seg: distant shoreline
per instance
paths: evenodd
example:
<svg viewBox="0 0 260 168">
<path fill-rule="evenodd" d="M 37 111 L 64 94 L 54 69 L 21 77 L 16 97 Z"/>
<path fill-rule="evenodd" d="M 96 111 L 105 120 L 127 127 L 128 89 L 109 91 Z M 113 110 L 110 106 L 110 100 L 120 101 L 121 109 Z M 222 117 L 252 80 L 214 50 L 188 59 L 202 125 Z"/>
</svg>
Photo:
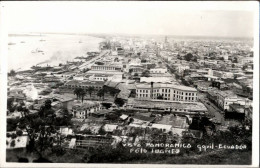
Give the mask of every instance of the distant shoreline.
<svg viewBox="0 0 260 168">
<path fill-rule="evenodd" d="M 212 36 L 194 35 L 172 35 L 146 34 L 128 34 L 118 33 L 114 34 L 104 33 L 68 33 L 50 32 L 32 32 L 30 33 L 11 33 L 7 35 L 10 36 L 44 36 L 49 34 L 66 35 L 77 35 L 82 36 L 82 35 L 86 36 L 90 36 L 98 38 L 102 38 L 104 39 L 107 37 L 111 37 L 116 35 L 120 36 L 129 37 L 164 37 L 166 36 L 170 38 L 174 38 L 191 39 L 195 39 L 193 38 L 202 39 L 224 39 L 243 40 L 252 40 L 255 38 L 253 37 L 232 37 L 216 36 Z"/>
<path fill-rule="evenodd" d="M 82 34 L 80 33 L 20 33 L 22 34 L 16 33 L 11 33 L 7 35 L 10 37 L 25 36 L 38 36 L 36 37 L 40 36 L 53 35 L 67 35 L 82 36 L 88 36 L 92 37 L 105 39 L 106 36 L 102 35 L 87 34 L 83 33 Z"/>
</svg>

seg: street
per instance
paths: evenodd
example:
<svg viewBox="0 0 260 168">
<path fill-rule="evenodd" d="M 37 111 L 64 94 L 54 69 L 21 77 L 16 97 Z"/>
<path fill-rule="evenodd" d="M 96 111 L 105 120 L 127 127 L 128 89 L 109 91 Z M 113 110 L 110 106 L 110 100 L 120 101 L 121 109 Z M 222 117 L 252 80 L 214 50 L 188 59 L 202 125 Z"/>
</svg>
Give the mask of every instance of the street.
<svg viewBox="0 0 260 168">
<path fill-rule="evenodd" d="M 215 122 L 220 123 L 222 125 L 226 124 L 225 123 L 224 114 L 220 113 L 223 111 L 221 110 L 214 104 L 207 99 L 206 94 L 207 93 L 204 93 L 198 92 L 198 97 L 199 101 L 200 101 L 205 105 L 208 110 L 209 116 L 211 116 Z"/>
</svg>

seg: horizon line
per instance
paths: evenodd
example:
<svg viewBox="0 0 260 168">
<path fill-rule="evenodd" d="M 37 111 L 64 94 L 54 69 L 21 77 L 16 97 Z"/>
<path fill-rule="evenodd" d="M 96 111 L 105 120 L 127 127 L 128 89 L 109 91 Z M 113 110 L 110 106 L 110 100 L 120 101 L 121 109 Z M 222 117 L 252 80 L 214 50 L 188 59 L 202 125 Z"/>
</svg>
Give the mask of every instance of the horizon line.
<svg viewBox="0 0 260 168">
<path fill-rule="evenodd" d="M 208 37 L 225 38 L 254 38 L 254 36 L 227 36 L 209 35 L 185 35 L 167 34 L 147 34 L 135 33 L 137 34 L 131 33 L 98 33 L 80 32 L 46 32 L 10 32 L 12 33 L 8 33 L 8 35 L 29 34 L 34 34 L 32 33 L 39 34 L 59 34 L 70 35 L 68 34 L 75 35 L 111 35 L 116 35 L 133 36 L 166 36 L 171 37 L 169 36 L 184 37 Z"/>
</svg>

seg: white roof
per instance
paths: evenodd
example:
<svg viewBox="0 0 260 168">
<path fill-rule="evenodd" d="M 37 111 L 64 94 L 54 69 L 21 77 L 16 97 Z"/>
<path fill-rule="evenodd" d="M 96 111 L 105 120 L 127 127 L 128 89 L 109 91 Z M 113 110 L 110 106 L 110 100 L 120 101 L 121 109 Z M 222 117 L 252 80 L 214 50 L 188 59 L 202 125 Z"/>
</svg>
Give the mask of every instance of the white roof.
<svg viewBox="0 0 260 168">
<path fill-rule="evenodd" d="M 159 124 L 152 124 L 152 128 L 163 129 L 168 130 L 166 131 L 170 131 L 172 127 L 171 125 Z"/>
<path fill-rule="evenodd" d="M 129 117 L 128 116 L 128 115 L 123 114 L 119 117 L 124 120 Z"/>
<path fill-rule="evenodd" d="M 28 142 L 28 136 L 18 136 L 17 138 L 13 139 L 9 137 L 10 138 L 6 138 L 6 140 L 8 143 L 9 144 L 5 147 L 8 149 L 17 148 L 25 148 Z M 15 141 L 15 146 L 13 147 L 11 147 L 11 142 L 14 141 Z"/>
<path fill-rule="evenodd" d="M 104 130 L 107 132 L 111 132 L 115 130 L 116 128 L 117 130 L 118 125 L 109 124 L 105 124 L 107 125 L 104 125 Z"/>
<path fill-rule="evenodd" d="M 141 124 L 130 123 L 129 126 L 132 127 L 145 128 L 148 126 Z"/>
</svg>

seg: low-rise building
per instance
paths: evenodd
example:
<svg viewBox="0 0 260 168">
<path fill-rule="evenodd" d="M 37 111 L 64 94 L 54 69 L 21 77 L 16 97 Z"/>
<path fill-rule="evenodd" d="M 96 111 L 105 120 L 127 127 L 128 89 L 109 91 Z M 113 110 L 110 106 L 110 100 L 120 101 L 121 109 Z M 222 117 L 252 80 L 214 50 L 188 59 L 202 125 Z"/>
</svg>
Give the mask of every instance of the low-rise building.
<svg viewBox="0 0 260 168">
<path fill-rule="evenodd" d="M 157 73 L 162 74 L 167 73 L 167 68 L 152 68 L 151 70 L 150 68 L 150 73 Z"/>
<path fill-rule="evenodd" d="M 181 102 L 175 101 L 155 100 L 145 100 L 135 99 L 129 98 L 127 104 L 126 103 L 126 108 L 130 109 L 134 109 L 142 111 L 149 111 L 164 112 L 168 112 L 180 114 L 203 114 L 201 115 L 207 114 L 207 109 L 204 104 L 203 104 L 199 102 Z"/>
<path fill-rule="evenodd" d="M 96 102 L 89 101 L 82 103 L 75 104 L 74 106 L 73 106 L 71 111 L 74 118 L 84 119 L 89 117 L 90 115 L 91 117 L 91 114 L 96 112 L 102 109 L 101 105 L 98 103 Z"/>
<path fill-rule="evenodd" d="M 123 68 L 117 65 L 92 65 L 91 68 L 91 70 L 100 71 L 121 71 L 122 69 Z"/>
<path fill-rule="evenodd" d="M 80 88 L 87 89 L 89 87 L 94 87 L 94 89 L 98 90 L 102 88 L 104 84 L 104 81 L 83 81 L 73 80 L 71 81 L 70 81 L 64 84 L 64 87 L 68 89 L 73 90 L 76 88 Z"/>
<path fill-rule="evenodd" d="M 223 110 L 229 111 L 230 110 L 230 106 L 228 105 L 236 103 L 241 104 L 245 104 L 245 100 L 241 98 L 236 95 L 231 91 L 230 90 L 224 91 L 222 91 L 217 89 L 213 89 L 209 91 L 208 92 L 208 98 L 213 102 L 219 107 Z"/>
</svg>

